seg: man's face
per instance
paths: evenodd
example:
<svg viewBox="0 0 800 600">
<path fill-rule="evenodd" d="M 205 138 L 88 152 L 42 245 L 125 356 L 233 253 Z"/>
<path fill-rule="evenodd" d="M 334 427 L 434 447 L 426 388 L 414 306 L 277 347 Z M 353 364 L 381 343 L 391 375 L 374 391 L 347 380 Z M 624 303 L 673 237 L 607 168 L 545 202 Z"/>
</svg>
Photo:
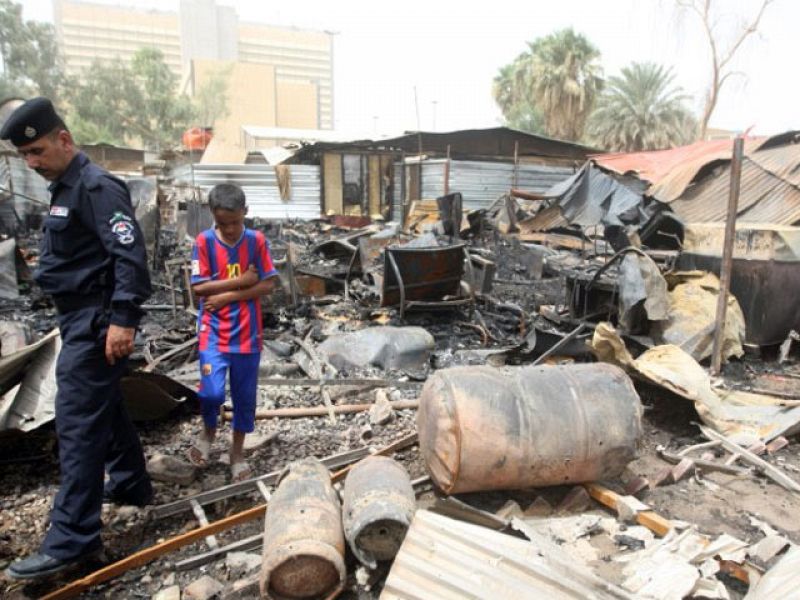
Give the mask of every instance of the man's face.
<svg viewBox="0 0 800 600">
<path fill-rule="evenodd" d="M 48 134 L 31 143 L 18 147 L 18 152 L 25 160 L 28 166 L 50 182 L 59 178 L 66 170 L 74 155 L 74 145 L 70 134 L 65 130 L 58 131 Z"/>
</svg>

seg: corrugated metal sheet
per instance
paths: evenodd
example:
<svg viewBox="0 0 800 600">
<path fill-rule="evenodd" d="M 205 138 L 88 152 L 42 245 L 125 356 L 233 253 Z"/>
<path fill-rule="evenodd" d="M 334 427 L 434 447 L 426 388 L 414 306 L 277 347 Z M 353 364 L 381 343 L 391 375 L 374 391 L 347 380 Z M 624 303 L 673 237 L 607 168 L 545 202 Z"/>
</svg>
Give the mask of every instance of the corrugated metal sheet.
<svg viewBox="0 0 800 600">
<path fill-rule="evenodd" d="M 800 187 L 800 144 L 789 144 L 756 152 L 749 155 L 750 159 L 762 168 L 787 182 L 792 185 Z"/>
<path fill-rule="evenodd" d="M 461 192 L 463 199 L 464 210 L 474 210 L 486 208 L 501 195 L 508 192 L 515 185 L 513 164 L 476 161 L 454 161 L 450 162 L 449 177 L 449 192 Z M 523 164 L 519 166 L 516 187 L 529 192 L 543 193 L 555 184 L 571 176 L 574 172 L 572 168 Z M 423 163 L 423 198 L 434 198 L 444 195 L 445 160 L 434 160 Z M 400 173 L 399 164 L 395 169 L 396 174 Z"/>
<path fill-rule="evenodd" d="M 491 600 L 544 598 L 558 600 L 594 598 L 602 600 L 628 598 L 632 596 L 593 575 L 587 568 L 557 560 L 544 549 L 532 543 L 482 527 L 466 523 L 424 510 L 418 510 L 390 572 L 381 595 L 381 600 L 460 600 L 465 598 Z"/>
<path fill-rule="evenodd" d="M 800 188 L 793 181 L 800 178 L 800 145 L 788 145 L 753 153 L 743 159 L 737 219 L 742 222 L 792 225 L 800 222 Z M 687 223 L 725 221 L 730 183 L 730 166 L 726 165 L 717 173 L 689 189 L 671 204 L 671 208 Z"/>
<path fill-rule="evenodd" d="M 464 198 L 464 207 L 469 210 L 485 208 L 499 196 L 514 186 L 514 166 L 510 164 L 466 161 L 453 161 L 450 170 L 450 191 L 460 191 Z M 519 165 L 516 188 L 535 193 L 543 193 L 553 185 L 573 175 L 573 170 L 568 168 L 533 165 Z"/>
<path fill-rule="evenodd" d="M 226 164 L 201 164 L 175 173 L 176 179 L 197 185 L 207 192 L 213 186 L 222 183 L 231 183 L 239 185 L 245 192 L 249 209 L 249 216 L 271 219 L 299 219 L 308 220 L 321 217 L 321 194 L 320 167 L 315 165 L 290 165 L 291 196 L 288 202 L 280 199 L 275 170 L 272 166 L 255 164 L 248 165 Z"/>
<path fill-rule="evenodd" d="M 0 409 L 0 431 L 11 430 L 30 431 L 52 420 L 55 415 L 55 375 L 56 359 L 62 346 L 59 331 L 53 330 L 40 340 L 0 360 L 0 378 L 4 391 L 10 382 L 24 370 L 26 371 L 21 382 L 6 395 Z"/>
<path fill-rule="evenodd" d="M 540 211 L 534 218 L 525 220 L 520 226 L 521 231 L 526 232 L 546 231 L 569 224 L 577 225 L 584 229 L 610 225 L 618 225 L 623 222 L 643 224 L 652 215 L 652 208 L 648 208 L 643 201 L 638 179 L 633 181 L 633 190 L 629 178 L 616 178 L 588 161 L 581 171 L 550 188 L 544 195 L 551 199 L 552 204 Z M 626 183 L 617 180 L 624 179 Z"/>
<path fill-rule="evenodd" d="M 705 166 L 718 161 L 730 161 L 732 154 L 733 140 L 714 140 L 700 142 L 667 150 L 644 152 L 593 155 L 591 159 L 601 167 L 621 174 L 632 173 L 651 184 L 647 194 L 662 202 L 669 203 L 680 197 Z M 766 137 L 746 137 L 744 150 L 746 155 L 756 151 L 771 139 Z"/>
<path fill-rule="evenodd" d="M 12 188 L 16 195 L 14 205 L 16 212 L 20 217 L 37 212 L 45 211 L 50 201 L 50 194 L 47 188 L 48 182 L 35 172 L 27 167 L 25 161 L 16 156 L 0 157 L 0 185 L 4 188 L 2 195 L 7 194 Z"/>
<path fill-rule="evenodd" d="M 787 599 L 797 596 L 800 585 L 800 547 L 792 545 L 779 561 L 767 571 L 765 575 L 749 590 L 744 600 L 772 600 L 780 598 Z"/>
</svg>

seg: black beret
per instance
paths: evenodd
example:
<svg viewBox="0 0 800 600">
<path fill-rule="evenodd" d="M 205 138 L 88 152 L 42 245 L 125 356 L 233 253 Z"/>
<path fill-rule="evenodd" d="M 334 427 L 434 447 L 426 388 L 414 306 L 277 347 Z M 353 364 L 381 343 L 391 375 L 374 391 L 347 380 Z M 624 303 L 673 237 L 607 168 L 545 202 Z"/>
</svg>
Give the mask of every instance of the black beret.
<svg viewBox="0 0 800 600">
<path fill-rule="evenodd" d="M 10 115 L 0 131 L 0 139 L 9 140 L 17 147 L 23 146 L 35 141 L 59 127 L 65 127 L 64 123 L 55 110 L 51 101 L 43 96 L 27 100 Z"/>
</svg>

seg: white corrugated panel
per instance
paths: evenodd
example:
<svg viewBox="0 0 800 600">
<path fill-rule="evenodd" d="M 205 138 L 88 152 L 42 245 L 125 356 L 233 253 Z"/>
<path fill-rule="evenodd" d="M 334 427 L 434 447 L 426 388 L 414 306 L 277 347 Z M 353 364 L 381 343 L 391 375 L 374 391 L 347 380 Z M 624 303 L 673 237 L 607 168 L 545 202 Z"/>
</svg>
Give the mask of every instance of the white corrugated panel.
<svg viewBox="0 0 800 600">
<path fill-rule="evenodd" d="M 14 205 L 17 215 L 21 217 L 36 212 L 44 212 L 48 207 L 50 200 L 50 194 L 48 190 L 48 182 L 34 171 L 26 166 L 25 160 L 9 155 L 8 159 L 4 158 L 0 159 L 0 184 L 4 189 L 1 193 L 6 194 L 13 190 L 16 195 Z"/>
<path fill-rule="evenodd" d="M 464 210 L 474 210 L 486 208 L 501 195 L 508 192 L 514 186 L 514 164 L 473 161 L 451 161 L 449 175 L 449 191 L 462 193 Z M 534 193 L 543 193 L 553 185 L 570 177 L 574 173 L 572 168 L 524 164 L 519 166 L 515 188 Z M 422 198 L 431 199 L 444 195 L 445 160 L 434 160 L 423 163 L 422 182 Z M 396 165 L 395 173 L 400 172 L 400 166 Z M 399 188 L 396 183 L 397 196 L 399 199 Z"/>
<path fill-rule="evenodd" d="M 567 178 L 573 173 L 569 168 L 534 165 L 519 165 L 516 186 L 514 184 L 514 166 L 510 164 L 467 161 L 453 161 L 450 171 L 450 190 L 462 192 L 465 209 L 470 210 L 485 208 L 501 195 L 508 192 L 512 187 L 530 192 L 541 193 L 547 190 L 554 184 Z"/>
<path fill-rule="evenodd" d="M 392 566 L 381 595 L 381 600 L 460 600 L 466 598 L 478 600 L 514 600 L 521 599 L 582 600 L 589 598 L 601 600 L 632 599 L 631 595 L 594 575 L 587 567 L 554 559 L 542 548 L 537 547 L 534 543 L 423 510 L 418 510 Z"/>
<path fill-rule="evenodd" d="M 274 166 L 259 164 L 243 165 L 225 164 L 200 164 L 174 174 L 176 178 L 201 187 L 206 192 L 215 185 L 222 183 L 230 183 L 238 185 L 244 190 L 249 208 L 248 216 L 270 219 L 296 219 L 309 220 L 319 218 L 321 211 L 321 202 L 320 167 L 315 165 L 292 165 L 288 167 L 290 171 L 291 193 L 289 201 L 284 201 L 280 198 Z"/>
</svg>

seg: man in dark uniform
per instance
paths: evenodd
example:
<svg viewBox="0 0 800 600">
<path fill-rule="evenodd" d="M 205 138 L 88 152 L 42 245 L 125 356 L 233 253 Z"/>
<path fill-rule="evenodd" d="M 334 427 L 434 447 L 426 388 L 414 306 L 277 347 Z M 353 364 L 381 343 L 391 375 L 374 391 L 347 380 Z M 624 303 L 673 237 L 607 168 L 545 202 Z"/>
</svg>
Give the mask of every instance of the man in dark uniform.
<svg viewBox="0 0 800 600">
<path fill-rule="evenodd" d="M 56 427 L 61 467 L 61 485 L 51 512 L 49 528 L 39 552 L 12 564 L 5 573 L 14 579 L 32 579 L 58 572 L 88 557 L 96 556 L 101 549 L 101 509 L 104 498 L 119 503 L 144 505 L 152 501 L 152 487 L 147 473 L 139 437 L 122 404 L 120 380 L 133 347 L 135 331 L 143 312 L 140 308 L 151 292 L 143 235 L 134 217 L 129 191 L 124 183 L 96 165 L 76 148 L 70 133 L 48 99 L 38 98 L 25 102 L 10 117 L 0 132 L 0 138 L 10 140 L 30 167 L 50 181 L 51 205 L 46 217 L 39 266 L 34 277 L 45 293 L 51 294 L 57 310 L 62 346 L 57 365 Z M 104 487 L 104 471 L 110 477 Z"/>
</svg>

